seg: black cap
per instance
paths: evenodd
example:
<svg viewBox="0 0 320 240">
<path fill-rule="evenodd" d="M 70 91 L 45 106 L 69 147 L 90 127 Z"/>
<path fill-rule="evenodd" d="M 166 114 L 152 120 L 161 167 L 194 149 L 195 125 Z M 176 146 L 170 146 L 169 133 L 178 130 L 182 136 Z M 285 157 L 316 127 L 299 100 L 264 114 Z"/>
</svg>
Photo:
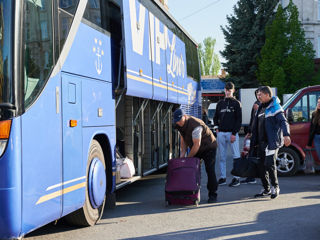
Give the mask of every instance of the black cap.
<svg viewBox="0 0 320 240">
<path fill-rule="evenodd" d="M 180 121 L 183 115 L 184 115 L 184 111 L 183 110 L 179 108 L 180 109 L 175 110 L 173 116 L 173 123 L 175 124 L 179 121 Z"/>
</svg>

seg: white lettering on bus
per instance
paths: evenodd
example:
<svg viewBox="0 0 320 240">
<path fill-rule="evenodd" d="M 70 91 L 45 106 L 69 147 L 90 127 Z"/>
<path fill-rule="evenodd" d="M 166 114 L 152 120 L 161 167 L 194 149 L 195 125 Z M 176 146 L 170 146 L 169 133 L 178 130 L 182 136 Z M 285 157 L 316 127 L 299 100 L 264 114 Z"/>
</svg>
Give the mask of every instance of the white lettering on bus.
<svg viewBox="0 0 320 240">
<path fill-rule="evenodd" d="M 170 43 L 169 37 L 167 43 L 169 47 L 170 51 L 170 62 L 171 63 L 167 64 L 167 71 L 174 79 L 176 75 L 181 76 L 184 78 L 185 66 L 182 54 L 181 53 L 180 58 L 176 53 L 176 46 L 175 48 L 176 42 L 176 37 L 173 33 L 172 42 Z"/>
<path fill-rule="evenodd" d="M 145 16 L 145 7 L 141 4 L 139 4 L 139 10 L 140 8 L 139 15 L 139 21 L 137 21 L 136 11 L 135 0 L 131 0 L 129 1 L 130 13 L 131 28 L 132 40 L 132 47 L 135 52 L 141 55 L 143 55 L 143 48 L 144 36 Z"/>
<path fill-rule="evenodd" d="M 174 78 L 177 76 L 182 76 L 184 79 L 185 71 L 185 63 L 181 52 L 179 57 L 176 53 L 176 35 L 172 33 L 172 42 L 170 43 L 167 27 L 160 22 L 150 11 L 149 13 L 149 30 L 150 34 L 149 45 L 149 59 L 159 65 L 161 64 L 161 50 L 166 51 L 164 50 L 170 49 L 170 60 L 168 59 L 170 62 L 167 66 L 167 72 Z M 133 51 L 140 55 L 143 55 L 143 51 L 145 28 L 145 22 L 146 10 L 144 6 L 139 2 L 139 13 L 137 13 L 136 0 L 129 0 L 130 16 L 131 25 L 132 47 Z M 159 26 L 163 25 L 163 31 L 162 33 Z M 137 21 L 137 14 L 139 15 L 139 21 Z"/>
<path fill-rule="evenodd" d="M 161 64 L 160 59 L 160 49 L 164 50 L 164 52 L 167 48 L 166 39 L 168 38 L 167 35 L 168 35 L 167 28 L 164 24 L 163 27 L 163 33 L 160 32 L 160 22 L 158 18 L 155 18 L 155 27 L 156 45 L 156 63 L 160 65 Z"/>
</svg>

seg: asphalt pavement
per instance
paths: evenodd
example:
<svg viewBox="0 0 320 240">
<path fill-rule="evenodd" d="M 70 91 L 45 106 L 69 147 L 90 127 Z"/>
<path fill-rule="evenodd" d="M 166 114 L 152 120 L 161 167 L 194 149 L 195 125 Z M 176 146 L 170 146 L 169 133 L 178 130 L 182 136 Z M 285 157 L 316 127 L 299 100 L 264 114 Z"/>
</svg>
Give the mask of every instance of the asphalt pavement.
<svg viewBox="0 0 320 240">
<path fill-rule="evenodd" d="M 223 239 L 258 240 L 287 240 L 320 239 L 320 220 L 319 216 L 320 208 L 320 172 L 309 176 L 299 172 L 295 177 L 283 177 L 279 178 L 281 192 L 279 197 L 272 200 L 268 197 L 257 199 L 252 196 L 262 189 L 259 179 L 258 184 L 248 184 L 235 187 L 221 186 L 218 190 L 218 203 L 207 204 L 206 173 L 202 165 L 201 201 L 199 207 L 191 206 L 165 206 L 164 186 L 165 182 L 165 173 L 159 172 L 125 187 L 117 191 L 117 208 L 110 210 L 105 210 L 103 217 L 97 226 L 86 228 L 77 228 L 66 226 L 60 223 L 56 225 L 50 224 L 37 230 L 26 236 L 26 239 L 53 239 L 57 240 L 64 239 L 109 239 L 165 240 L 178 239 L 188 240 Z M 228 175 L 227 183 L 231 180 L 230 173 L 232 160 L 229 152 L 227 169 Z M 216 165 L 217 173 L 219 168 L 217 161 Z"/>
</svg>

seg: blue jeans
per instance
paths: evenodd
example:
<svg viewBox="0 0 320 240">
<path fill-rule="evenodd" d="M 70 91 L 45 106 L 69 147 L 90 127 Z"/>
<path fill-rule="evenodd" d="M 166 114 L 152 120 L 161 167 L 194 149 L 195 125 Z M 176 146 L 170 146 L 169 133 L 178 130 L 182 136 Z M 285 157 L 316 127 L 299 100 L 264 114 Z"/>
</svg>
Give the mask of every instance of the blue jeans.
<svg viewBox="0 0 320 240">
<path fill-rule="evenodd" d="M 228 146 L 230 146 L 232 151 L 233 159 L 235 159 L 240 158 L 239 141 L 239 136 L 237 132 L 236 136 L 236 139 L 232 144 L 230 140 L 232 133 L 230 132 L 221 132 L 219 131 L 217 135 L 218 150 L 220 158 L 220 178 L 226 178 L 226 162 Z"/>
<path fill-rule="evenodd" d="M 320 135 L 318 134 L 317 133 L 314 137 L 314 144 L 317 154 L 317 155 L 320 160 Z"/>
</svg>

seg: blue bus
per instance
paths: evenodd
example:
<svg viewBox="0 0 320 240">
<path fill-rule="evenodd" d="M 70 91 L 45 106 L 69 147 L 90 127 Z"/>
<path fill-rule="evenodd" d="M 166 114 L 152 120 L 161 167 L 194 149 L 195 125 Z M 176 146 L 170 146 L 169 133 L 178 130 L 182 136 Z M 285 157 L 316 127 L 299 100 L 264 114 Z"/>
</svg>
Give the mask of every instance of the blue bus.
<svg viewBox="0 0 320 240">
<path fill-rule="evenodd" d="M 199 88 L 200 74 L 196 43 L 157 0 L 0 0 L 0 224 L 0 239 L 16 239 L 48 223 L 64 217 L 66 221 L 75 225 L 88 226 L 94 225 L 101 217 L 105 205 L 114 206 L 116 189 L 166 166 L 168 159 L 177 156 L 178 146 L 177 132 L 172 127 L 172 110 L 182 106 L 189 114 L 201 117 L 201 103 Z M 133 178 L 116 180 L 117 171 L 116 160 L 120 155 L 132 159 L 136 172 Z"/>
</svg>

